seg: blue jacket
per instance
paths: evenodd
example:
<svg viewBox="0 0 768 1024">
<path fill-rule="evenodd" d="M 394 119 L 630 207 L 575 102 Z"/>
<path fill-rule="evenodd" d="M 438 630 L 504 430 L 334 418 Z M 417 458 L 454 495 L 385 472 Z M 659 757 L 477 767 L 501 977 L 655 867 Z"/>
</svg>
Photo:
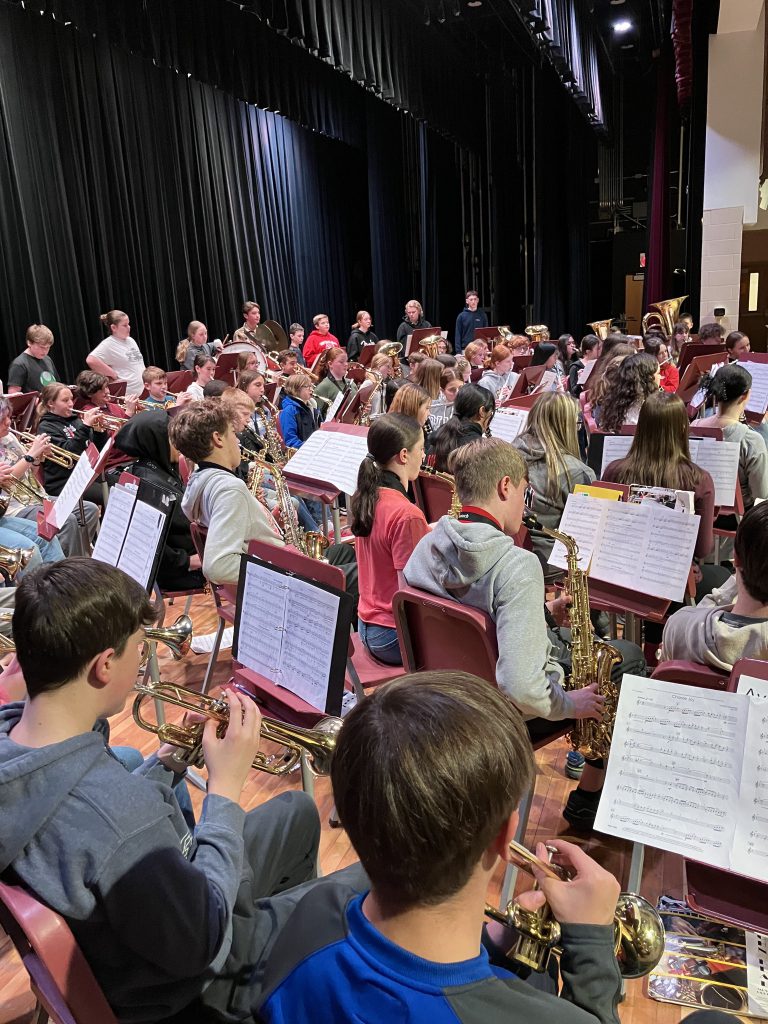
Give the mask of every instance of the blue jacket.
<svg viewBox="0 0 768 1024">
<path fill-rule="evenodd" d="M 288 394 L 284 394 L 281 409 L 279 416 L 281 430 L 285 444 L 292 448 L 299 448 L 320 425 L 318 412 L 300 400 Z"/>
<path fill-rule="evenodd" d="M 488 327 L 488 319 L 484 311 L 478 308 L 474 313 L 465 307 L 457 318 L 454 339 L 455 354 L 460 354 L 463 350 L 474 338 L 475 328 Z"/>
</svg>

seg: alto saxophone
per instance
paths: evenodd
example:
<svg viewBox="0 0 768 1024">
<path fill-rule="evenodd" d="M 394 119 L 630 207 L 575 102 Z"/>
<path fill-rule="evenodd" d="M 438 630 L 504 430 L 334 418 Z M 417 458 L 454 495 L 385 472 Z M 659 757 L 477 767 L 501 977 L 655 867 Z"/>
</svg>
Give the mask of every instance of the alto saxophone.
<svg viewBox="0 0 768 1024">
<path fill-rule="evenodd" d="M 274 480 L 276 500 L 281 514 L 283 531 L 286 542 L 307 556 L 323 560 L 324 554 L 329 545 L 328 539 L 320 532 L 303 530 L 299 524 L 297 511 L 293 504 L 291 495 L 280 466 L 255 458 L 254 463 L 254 473 L 248 487 L 254 495 L 265 472 L 270 474 Z"/>
<path fill-rule="evenodd" d="M 578 545 L 573 537 L 541 525 L 532 511 L 525 510 L 523 521 L 528 529 L 541 533 L 563 543 L 567 552 L 567 566 L 566 588 L 571 597 L 570 617 L 572 667 L 570 677 L 565 684 L 565 690 L 576 690 L 594 683 L 605 701 L 602 720 L 588 719 L 577 719 L 568 735 L 571 746 L 589 759 L 608 758 L 618 703 L 619 687 L 611 681 L 611 669 L 622 660 L 616 647 L 595 638 L 590 615 L 587 575 L 578 565 Z"/>
<path fill-rule="evenodd" d="M 296 451 L 285 446 L 276 426 L 276 420 L 279 410 L 265 397 L 261 401 L 265 433 L 265 445 L 270 458 L 275 464 L 282 466 Z"/>
</svg>

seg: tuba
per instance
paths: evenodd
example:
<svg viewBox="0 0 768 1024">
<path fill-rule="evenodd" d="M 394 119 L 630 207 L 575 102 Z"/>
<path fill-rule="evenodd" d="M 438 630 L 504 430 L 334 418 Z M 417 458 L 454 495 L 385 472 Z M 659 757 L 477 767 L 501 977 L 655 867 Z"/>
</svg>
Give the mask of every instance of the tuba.
<svg viewBox="0 0 768 1024">
<path fill-rule="evenodd" d="M 565 684 L 566 690 L 576 690 L 596 682 L 598 691 L 605 699 L 602 721 L 591 719 L 577 719 L 567 737 L 573 748 L 591 759 L 608 758 L 618 703 L 618 686 L 611 681 L 612 666 L 621 662 L 621 655 L 614 646 L 594 638 L 590 614 L 587 573 L 578 566 L 578 544 L 569 535 L 541 526 L 534 513 L 526 509 L 522 520 L 529 530 L 539 532 L 562 542 L 566 549 L 568 566 L 566 588 L 572 599 L 570 614 L 572 668 L 570 677 Z"/>
<path fill-rule="evenodd" d="M 664 300 L 649 304 L 649 312 L 642 317 L 642 330 L 647 331 L 650 326 L 656 325 L 661 326 L 667 336 L 671 337 L 679 315 L 679 310 L 682 304 L 688 296 L 685 295 L 668 300 Z"/>
<path fill-rule="evenodd" d="M 157 735 L 161 742 L 175 745 L 188 751 L 187 763 L 200 768 L 203 764 L 202 747 L 203 721 L 179 724 L 154 722 L 142 716 L 142 705 L 147 701 L 160 701 L 218 721 L 220 735 L 224 735 L 229 716 L 229 706 L 225 700 L 166 682 L 137 683 L 133 711 L 134 722 L 142 728 Z M 336 743 L 337 736 L 342 724 L 341 719 L 329 716 L 323 719 L 312 729 L 301 728 L 266 717 L 262 718 L 261 736 L 284 746 L 286 751 L 280 755 L 266 755 L 259 751 L 251 765 L 254 769 L 278 776 L 286 775 L 299 763 L 303 751 L 308 753 L 310 767 L 316 775 L 328 775 Z"/>
<path fill-rule="evenodd" d="M 399 357 L 403 348 L 402 344 L 398 342 L 385 342 L 378 348 L 377 352 L 385 355 L 390 358 L 392 365 L 392 376 L 398 378 L 402 377 L 402 369 Z"/>
<path fill-rule="evenodd" d="M 614 917 L 614 953 L 622 977 L 629 979 L 644 977 L 655 968 L 664 952 L 665 935 L 662 920 L 653 906 L 641 896 L 630 893 L 620 893 Z M 534 911 L 528 911 L 512 900 L 503 911 L 486 904 L 485 914 L 492 919 L 517 930 L 519 936 L 506 955 L 540 973 L 546 969 L 551 954 L 560 952 L 558 945 L 561 934 L 560 924 L 552 917 L 548 903 Z M 565 868 L 540 859 L 515 841 L 510 841 L 509 848 L 513 863 L 532 875 L 534 865 L 550 877 L 566 880 L 569 876 Z M 556 850 L 549 848 L 550 855 Z"/>
<path fill-rule="evenodd" d="M 438 344 L 440 340 L 442 340 L 440 335 L 431 335 L 419 341 L 419 349 L 429 358 L 434 359 L 438 354 Z"/>
<path fill-rule="evenodd" d="M 539 342 L 549 340 L 550 335 L 548 326 L 543 324 L 539 324 L 537 325 L 530 325 L 526 326 L 524 333 L 530 338 L 531 342 Z"/>
<path fill-rule="evenodd" d="M 593 334 L 602 341 L 606 340 L 611 330 L 613 322 L 613 318 L 608 318 L 606 319 L 592 322 L 588 322 L 587 325 L 591 329 Z"/>
</svg>

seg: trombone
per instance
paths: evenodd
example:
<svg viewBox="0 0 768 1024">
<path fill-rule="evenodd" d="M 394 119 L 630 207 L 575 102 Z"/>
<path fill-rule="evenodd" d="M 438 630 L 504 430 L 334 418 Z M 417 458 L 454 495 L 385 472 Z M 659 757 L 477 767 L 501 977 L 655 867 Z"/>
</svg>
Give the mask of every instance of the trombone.
<svg viewBox="0 0 768 1024">
<path fill-rule="evenodd" d="M 210 696 L 166 682 L 137 683 L 135 689 L 137 694 L 133 706 L 133 718 L 140 727 L 157 735 L 161 742 L 173 744 L 188 751 L 187 762 L 197 768 L 203 765 L 202 738 L 205 722 L 194 722 L 178 724 L 153 722 L 142 716 L 142 705 L 148 700 L 159 701 L 202 715 L 219 723 L 217 732 L 224 736 L 229 717 L 229 705 L 224 699 Z M 312 729 L 297 727 L 266 717 L 262 717 L 261 736 L 285 747 L 284 752 L 271 756 L 258 751 L 252 763 L 252 768 L 277 776 L 287 775 L 299 762 L 303 752 L 309 754 L 309 767 L 316 775 L 328 775 L 342 719 L 330 716 L 323 719 Z"/>
<path fill-rule="evenodd" d="M 31 482 L 21 479 L 10 477 L 7 481 L 0 483 L 0 488 L 7 493 L 7 497 L 0 496 L 0 516 L 5 515 L 12 499 L 18 501 L 20 505 L 27 507 L 38 504 L 42 504 L 47 495 L 39 486 L 35 477 L 30 477 Z"/>
<path fill-rule="evenodd" d="M 76 461 L 77 457 L 67 450 L 49 442 L 48 447 L 48 452 L 42 458 L 63 468 L 68 469 L 72 469 Z M 33 434 L 29 432 L 19 431 L 11 428 L 10 433 L 14 435 L 19 441 L 28 446 L 36 440 L 38 435 Z"/>
<path fill-rule="evenodd" d="M 28 565 L 35 548 L 9 548 L 0 544 L 0 574 L 8 585 L 13 582 L 17 574 Z M 14 613 L 10 610 L 2 610 L 0 614 L 0 620 L 9 621 Z M 4 638 L 0 634 L 0 648 Z M 14 645 L 12 649 L 16 650 Z"/>
</svg>

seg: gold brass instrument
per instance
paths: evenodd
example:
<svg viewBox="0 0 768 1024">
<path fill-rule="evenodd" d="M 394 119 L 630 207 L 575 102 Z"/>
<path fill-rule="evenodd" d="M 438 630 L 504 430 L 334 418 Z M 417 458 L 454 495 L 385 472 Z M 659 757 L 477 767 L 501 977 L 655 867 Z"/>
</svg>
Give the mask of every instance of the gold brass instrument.
<svg viewBox="0 0 768 1024">
<path fill-rule="evenodd" d="M 606 319 L 592 322 L 588 322 L 587 325 L 591 329 L 593 334 L 601 340 L 606 340 L 611 330 L 613 322 L 613 318 L 608 318 Z"/>
<path fill-rule="evenodd" d="M 137 400 L 134 402 L 129 402 L 128 397 L 122 396 L 118 396 L 110 399 L 111 402 L 124 409 L 128 408 L 129 404 L 134 406 L 136 412 L 157 409 L 157 406 L 144 400 Z"/>
<path fill-rule="evenodd" d="M 543 324 L 539 324 L 537 325 L 529 325 L 525 327 L 524 332 L 530 339 L 533 342 L 539 342 L 549 340 L 550 335 L 548 326 Z"/>
<path fill-rule="evenodd" d="M 174 660 L 181 660 L 190 650 L 193 633 L 193 624 L 191 618 L 185 614 L 181 614 L 171 626 L 148 628 L 144 630 L 145 639 L 150 642 L 162 643 L 170 650 Z"/>
<path fill-rule="evenodd" d="M 368 426 L 370 423 L 371 410 L 374 398 L 377 394 L 381 394 L 383 400 L 384 377 L 379 371 L 370 370 L 366 370 L 365 375 L 365 381 L 375 385 L 370 389 L 368 394 L 355 416 L 354 424 Z M 384 405 L 383 401 L 380 404 L 382 412 Z"/>
<path fill-rule="evenodd" d="M 93 428 L 98 431 L 117 432 L 128 422 L 128 418 L 113 416 L 99 410 L 98 415 L 94 421 Z M 82 417 L 82 411 L 75 411 L 75 415 Z"/>
<path fill-rule="evenodd" d="M 402 344 L 398 342 L 386 342 L 378 347 L 377 354 L 384 354 L 390 358 L 392 365 L 392 376 L 398 378 L 402 377 L 402 369 L 399 358 L 403 348 Z"/>
<path fill-rule="evenodd" d="M 77 456 L 63 448 L 49 442 L 48 447 L 48 453 L 42 457 L 44 460 L 55 464 L 63 468 L 72 469 L 77 460 Z M 37 435 L 28 432 L 20 431 L 11 428 L 10 433 L 14 435 L 22 444 L 28 446 L 37 439 Z"/>
<path fill-rule="evenodd" d="M 299 526 L 298 515 L 280 466 L 257 457 L 252 460 L 255 468 L 248 485 L 250 491 L 255 497 L 265 471 L 271 475 L 274 481 L 276 499 L 281 514 L 282 526 L 286 542 L 309 557 L 323 560 L 325 551 L 331 542 L 321 533 L 316 531 L 305 531 Z"/>
<path fill-rule="evenodd" d="M 451 486 L 451 502 L 449 510 L 447 514 L 451 518 L 457 519 L 462 506 L 455 484 L 455 480 L 452 474 L 440 471 L 431 466 L 421 466 L 420 473 L 443 480 Z"/>
<path fill-rule="evenodd" d="M 419 341 L 419 349 L 428 357 L 434 359 L 438 354 L 438 343 L 442 339 L 440 335 L 431 335 Z"/>
<path fill-rule="evenodd" d="M 665 936 L 663 923 L 656 909 L 640 895 L 623 892 L 619 896 L 614 916 L 614 952 L 621 975 L 628 979 L 643 977 L 654 969 L 663 955 Z M 485 912 L 490 918 L 518 931 L 518 936 L 507 956 L 540 972 L 546 969 L 550 955 L 559 953 L 561 930 L 547 903 L 537 910 L 530 912 L 512 900 L 503 911 L 486 904 Z M 509 845 L 512 862 L 532 875 L 534 866 L 550 877 L 565 880 L 569 878 L 569 872 L 561 866 L 541 860 L 514 840 Z M 547 847 L 551 856 L 556 851 L 554 847 Z"/>
<path fill-rule="evenodd" d="M 190 689 L 163 682 L 138 683 L 135 688 L 137 694 L 133 706 L 133 717 L 138 726 L 157 735 L 161 742 L 173 744 L 188 751 L 187 763 L 199 767 L 203 765 L 202 746 L 203 722 L 180 724 L 151 722 L 142 715 L 142 705 L 148 700 L 164 702 L 217 721 L 219 736 L 225 734 L 229 716 L 229 705 L 224 699 L 209 696 Z M 303 751 L 309 754 L 309 767 L 316 775 L 328 775 L 342 719 L 330 716 L 323 719 L 312 729 L 297 727 L 266 717 L 262 718 L 261 737 L 285 746 L 285 754 L 269 755 L 258 752 L 252 764 L 253 768 L 277 776 L 288 774 L 299 763 Z"/>
<path fill-rule="evenodd" d="M 649 304 L 649 311 L 642 318 L 642 325 L 644 333 L 650 326 L 659 325 L 668 337 L 672 336 L 675 324 L 679 317 L 679 311 L 682 304 L 689 295 L 684 295 L 668 300 L 664 300 Z"/>
<path fill-rule="evenodd" d="M 7 497 L 0 497 L 0 516 L 5 515 L 12 499 L 18 501 L 22 506 L 27 507 L 37 504 L 42 504 L 43 500 L 48 497 L 34 476 L 30 475 L 28 479 L 18 479 L 14 477 L 10 477 L 0 484 L 0 488 L 7 493 Z"/>
<path fill-rule="evenodd" d="M 525 509 L 522 522 L 530 530 L 538 532 L 562 542 L 566 549 L 568 566 L 566 588 L 571 597 L 570 618 L 572 667 L 571 674 L 564 684 L 566 690 L 576 690 L 596 682 L 598 691 L 605 699 L 602 721 L 591 719 L 577 719 L 568 735 L 572 747 L 591 759 L 608 758 L 618 702 L 618 687 L 611 679 L 612 666 L 621 662 L 621 655 L 615 647 L 594 637 L 590 613 L 587 574 L 578 565 L 578 545 L 571 536 L 542 526 L 532 511 Z"/>
<path fill-rule="evenodd" d="M 18 573 L 27 566 L 32 556 L 34 548 L 12 548 L 0 545 L 0 573 L 8 583 L 12 582 Z M 0 616 L 6 620 L 12 617 L 12 611 L 4 613 Z"/>
</svg>

